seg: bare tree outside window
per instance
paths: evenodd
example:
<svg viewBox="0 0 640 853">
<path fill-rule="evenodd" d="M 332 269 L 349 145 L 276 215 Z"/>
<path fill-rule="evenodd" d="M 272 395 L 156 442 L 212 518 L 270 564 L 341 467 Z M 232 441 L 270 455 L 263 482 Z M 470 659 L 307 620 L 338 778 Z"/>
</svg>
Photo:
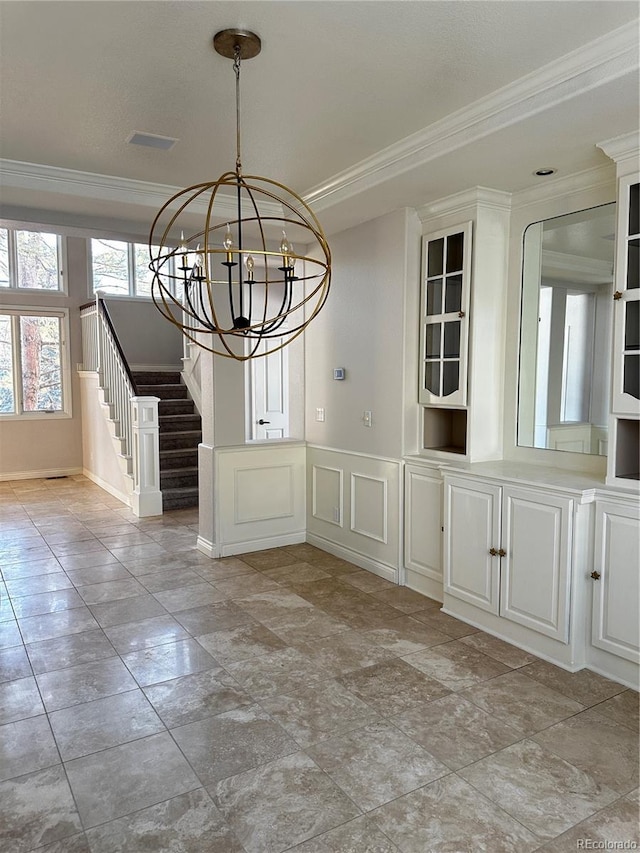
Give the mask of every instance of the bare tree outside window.
<svg viewBox="0 0 640 853">
<path fill-rule="evenodd" d="M 18 287 L 27 289 L 60 290 L 58 247 L 58 239 L 56 235 L 39 232 L 17 231 L 16 236 L 17 260 L 17 277 Z"/>
<path fill-rule="evenodd" d="M 7 414 L 15 412 L 15 399 L 13 377 L 13 345 L 11 317 L 4 315 L 0 315 L 0 414 Z"/>
<path fill-rule="evenodd" d="M 34 411 L 62 411 L 62 402 L 60 334 L 60 320 L 56 317 L 32 316 L 20 316 L 23 407 L 25 412 Z"/>
</svg>

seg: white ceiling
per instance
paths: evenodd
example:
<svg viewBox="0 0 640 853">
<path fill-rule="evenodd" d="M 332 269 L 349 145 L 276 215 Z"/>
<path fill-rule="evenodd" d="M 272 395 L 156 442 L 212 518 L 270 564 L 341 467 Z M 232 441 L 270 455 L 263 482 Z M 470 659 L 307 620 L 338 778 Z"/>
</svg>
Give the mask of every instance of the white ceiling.
<svg viewBox="0 0 640 853">
<path fill-rule="evenodd" d="M 414 0 L 265 0 L 241 2 L 129 0 L 125 2 L 2 2 L 0 6 L 0 144 L 3 216 L 30 208 L 42 215 L 53 209 L 64 215 L 147 222 L 161 185 L 177 187 L 215 178 L 233 168 L 235 157 L 234 79 L 231 63 L 213 52 L 212 35 L 224 27 L 245 27 L 262 36 L 262 54 L 242 66 L 242 148 L 244 171 L 277 179 L 309 199 L 329 232 L 404 205 L 415 207 L 476 185 L 514 192 L 535 184 L 534 169 L 553 165 L 561 176 L 609 162 L 596 143 L 638 129 L 638 3 L 634 0 L 498 0 L 494 2 Z M 168 153 L 126 144 L 133 130 L 179 138 L 178 144 Z M 34 169 L 5 162 L 40 164 L 50 168 Z M 147 195 L 132 181 L 148 182 Z M 123 179 L 104 183 L 98 175 Z"/>
</svg>

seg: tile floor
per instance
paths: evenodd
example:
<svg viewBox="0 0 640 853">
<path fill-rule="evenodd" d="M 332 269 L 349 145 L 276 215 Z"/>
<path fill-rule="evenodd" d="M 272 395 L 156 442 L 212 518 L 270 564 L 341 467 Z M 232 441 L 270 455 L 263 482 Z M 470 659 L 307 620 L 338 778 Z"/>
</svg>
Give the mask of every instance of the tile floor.
<svg viewBox="0 0 640 853">
<path fill-rule="evenodd" d="M 571 851 L 612 842 L 640 844 L 638 828 L 638 695 L 590 672 L 567 673 L 440 613 L 438 604 L 305 544 L 213 561 L 194 550 L 197 517 L 192 510 L 172 512 L 159 519 L 136 520 L 125 507 L 82 477 L 0 483 L 0 850 L 4 853 L 143 853 L 281 853 L 386 853 Z"/>
</svg>

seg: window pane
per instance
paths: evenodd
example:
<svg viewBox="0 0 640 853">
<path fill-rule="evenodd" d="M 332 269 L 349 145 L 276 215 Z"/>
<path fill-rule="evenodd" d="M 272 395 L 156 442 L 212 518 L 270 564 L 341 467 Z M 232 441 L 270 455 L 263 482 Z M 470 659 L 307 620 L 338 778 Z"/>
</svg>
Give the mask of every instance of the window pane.
<svg viewBox="0 0 640 853">
<path fill-rule="evenodd" d="M 126 242 L 97 239 L 91 239 L 93 282 L 93 292 L 100 290 L 110 294 L 129 295 L 128 245 Z"/>
<path fill-rule="evenodd" d="M 29 289 L 60 290 L 58 250 L 58 239 L 56 235 L 38 232 L 15 231 L 17 252 L 17 279 L 18 287 Z"/>
<path fill-rule="evenodd" d="M 625 350 L 636 350 L 640 349 L 640 301 L 631 301 L 626 304 L 625 323 L 625 342 L 624 346 Z"/>
<path fill-rule="evenodd" d="M 441 329 L 441 324 L 428 324 L 425 328 L 425 358 L 440 358 Z"/>
<path fill-rule="evenodd" d="M 0 413 L 11 413 L 15 411 L 15 405 L 13 379 L 13 358 L 12 335 L 11 317 L 7 315 L 0 315 Z"/>
<path fill-rule="evenodd" d="M 440 397 L 440 362 L 435 361 L 433 362 L 426 362 L 425 367 L 425 389 Z"/>
<path fill-rule="evenodd" d="M 627 281 L 626 285 L 627 289 L 637 289 L 640 285 L 640 239 L 629 240 L 628 249 Z"/>
<path fill-rule="evenodd" d="M 61 349 L 60 319 L 56 317 L 33 316 L 23 315 L 20 320 L 23 402 L 24 412 L 49 410 L 62 411 Z"/>
<path fill-rule="evenodd" d="M 8 233 L 7 229 L 0 229 L 0 287 L 9 287 L 9 269 L 8 246 Z"/>
<path fill-rule="evenodd" d="M 426 311 L 427 315 L 437 315 L 442 313 L 442 279 L 438 278 L 427 282 L 427 300 Z"/>
<path fill-rule="evenodd" d="M 429 277 L 442 275 L 443 269 L 444 237 L 428 243 L 428 251 L 427 276 Z"/>
<path fill-rule="evenodd" d="M 443 367 L 443 390 L 442 395 L 447 396 L 458 390 L 459 386 L 459 361 L 453 361 L 451 362 L 444 362 Z"/>
<path fill-rule="evenodd" d="M 145 244 L 134 244 L 135 274 L 135 295 L 141 296 L 150 297 L 153 275 L 149 267 L 149 247 Z M 153 251 L 156 256 L 159 252 L 159 247 L 153 247 Z"/>
<path fill-rule="evenodd" d="M 453 322 L 448 322 L 444 324 L 444 358 L 458 358 L 460 355 L 460 321 L 455 321 Z"/>
<path fill-rule="evenodd" d="M 446 278 L 445 283 L 445 313 L 460 312 L 462 305 L 461 301 L 462 293 L 462 275 L 454 275 Z"/>
<path fill-rule="evenodd" d="M 629 218 L 628 231 L 629 235 L 635 235 L 640 233 L 640 184 L 635 184 L 630 186 L 629 209 Z"/>
<path fill-rule="evenodd" d="M 447 239 L 447 249 L 446 272 L 449 273 L 462 270 L 463 264 L 464 233 L 460 232 L 449 236 Z"/>
</svg>

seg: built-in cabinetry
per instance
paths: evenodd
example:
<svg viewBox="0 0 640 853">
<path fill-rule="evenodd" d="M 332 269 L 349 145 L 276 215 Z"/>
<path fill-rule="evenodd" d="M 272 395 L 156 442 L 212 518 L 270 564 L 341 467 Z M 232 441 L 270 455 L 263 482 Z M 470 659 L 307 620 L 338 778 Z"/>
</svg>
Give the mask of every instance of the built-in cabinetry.
<svg viewBox="0 0 640 853">
<path fill-rule="evenodd" d="M 423 223 L 422 272 L 420 287 L 420 341 L 418 402 L 420 406 L 420 448 L 438 458 L 471 461 L 500 458 L 502 433 L 502 384 L 503 380 L 506 289 L 506 263 L 508 243 L 509 195 L 495 191 L 478 188 L 447 203 L 431 205 L 419 214 Z"/>
<path fill-rule="evenodd" d="M 612 415 L 610 421 L 610 452 L 607 477 L 608 483 L 631 488 L 640 478 L 640 175 L 637 168 L 637 149 L 631 152 L 625 147 L 621 149 L 614 139 L 611 144 L 604 144 L 602 149 L 616 160 L 618 177 L 617 241 L 615 276 L 613 345 Z"/>
<path fill-rule="evenodd" d="M 415 461 L 406 463 L 404 470 L 404 559 L 405 583 L 412 588 L 439 601 L 442 601 L 443 584 L 442 563 L 442 542 L 443 480 L 438 466 Z"/>
<path fill-rule="evenodd" d="M 607 500 L 595 500 L 595 536 L 591 636 L 591 642 L 594 648 L 637 663 L 639 656 L 639 627 L 638 604 L 640 600 L 640 510 L 637 504 Z"/>
<path fill-rule="evenodd" d="M 564 495 L 483 480 L 445 475 L 444 592 L 482 609 L 564 642 L 568 640 L 569 610 L 569 584 L 571 572 L 574 500 Z"/>
<path fill-rule="evenodd" d="M 460 470 L 444 469 L 444 531 L 443 535 L 444 611 L 547 659 L 573 670 L 588 666 L 637 687 L 640 658 L 639 570 L 640 562 L 640 519 L 637 502 L 631 496 L 605 491 L 602 484 L 579 475 L 512 463 L 487 463 Z"/>
</svg>

